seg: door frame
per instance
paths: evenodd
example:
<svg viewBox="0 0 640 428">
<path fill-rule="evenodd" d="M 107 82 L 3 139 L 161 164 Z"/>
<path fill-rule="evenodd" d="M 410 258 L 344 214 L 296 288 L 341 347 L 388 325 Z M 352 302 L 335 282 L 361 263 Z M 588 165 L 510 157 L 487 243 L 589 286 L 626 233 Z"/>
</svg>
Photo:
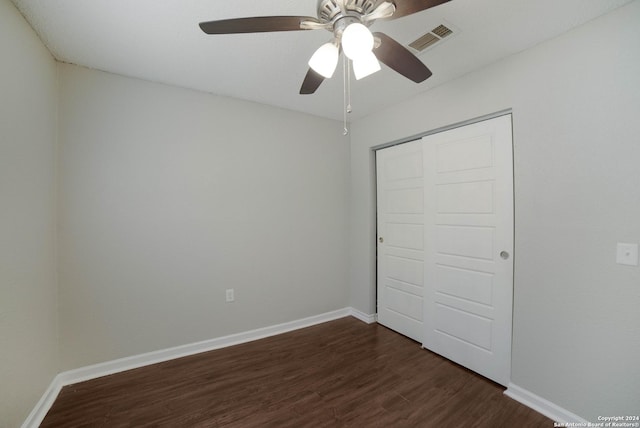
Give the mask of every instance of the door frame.
<svg viewBox="0 0 640 428">
<path fill-rule="evenodd" d="M 489 114 L 462 121 L 416 134 L 389 142 L 377 145 L 370 148 L 373 153 L 373 163 L 375 166 L 375 155 L 377 151 L 386 148 L 420 139 L 427 136 L 458 128 L 469 125 L 507 115 L 513 115 L 513 110 L 510 108 Z M 374 168 L 373 172 L 374 178 L 376 172 Z"/>
</svg>

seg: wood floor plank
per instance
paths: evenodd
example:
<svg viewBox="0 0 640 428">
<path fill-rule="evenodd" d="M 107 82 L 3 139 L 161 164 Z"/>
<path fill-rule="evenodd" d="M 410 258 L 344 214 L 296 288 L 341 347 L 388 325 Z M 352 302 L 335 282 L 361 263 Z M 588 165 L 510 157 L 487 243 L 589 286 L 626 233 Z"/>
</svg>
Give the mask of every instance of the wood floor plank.
<svg viewBox="0 0 640 428">
<path fill-rule="evenodd" d="M 503 395 L 504 388 L 431 352 L 422 349 L 416 342 L 376 324 L 368 325 L 349 317 L 261 340 L 157 364 L 64 387 L 41 425 L 47 427 L 278 427 L 552 427 L 552 421 Z"/>
</svg>

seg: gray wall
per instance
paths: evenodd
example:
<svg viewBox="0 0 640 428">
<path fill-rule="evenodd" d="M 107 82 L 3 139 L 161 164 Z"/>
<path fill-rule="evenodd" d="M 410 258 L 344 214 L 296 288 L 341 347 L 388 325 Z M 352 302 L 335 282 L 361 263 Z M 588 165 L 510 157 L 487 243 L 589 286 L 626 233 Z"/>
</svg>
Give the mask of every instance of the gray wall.
<svg viewBox="0 0 640 428">
<path fill-rule="evenodd" d="M 371 147 L 508 108 L 513 108 L 515 164 L 515 289 L 512 382 L 594 422 L 599 415 L 639 414 L 640 405 L 640 268 L 615 264 L 616 242 L 640 242 L 640 84 L 640 4 L 639 0 L 558 38 L 435 89 L 399 105 L 353 124 L 351 163 L 351 305 L 370 314 L 375 311 L 374 204 L 374 174 Z"/>
<path fill-rule="evenodd" d="M 342 137 L 340 123 L 294 112 L 60 64 L 60 207 L 59 216 L 61 369 L 67 369 L 294 320 L 348 306 L 348 232 L 349 142 Z M 226 288 L 235 288 L 235 303 L 225 303 Z"/>
<path fill-rule="evenodd" d="M 55 210 L 56 68 L 55 61 L 20 14 L 8 0 L 0 0 L 0 177 L 0 427 L 13 427 L 21 423 L 36 403 L 57 372 L 57 312 L 55 250 Z"/>
</svg>

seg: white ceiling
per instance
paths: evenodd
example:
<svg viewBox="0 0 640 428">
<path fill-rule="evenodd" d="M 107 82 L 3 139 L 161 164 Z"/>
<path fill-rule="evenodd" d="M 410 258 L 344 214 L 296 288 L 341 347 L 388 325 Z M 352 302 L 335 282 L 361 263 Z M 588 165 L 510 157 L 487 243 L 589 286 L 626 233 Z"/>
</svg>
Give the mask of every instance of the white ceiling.
<svg viewBox="0 0 640 428">
<path fill-rule="evenodd" d="M 316 0 L 188 0 L 13 0 L 57 60 L 110 72 L 257 102 L 341 120 L 342 114 L 343 83 L 338 71 L 330 81 L 325 81 L 314 95 L 299 96 L 298 91 L 308 67 L 307 62 L 314 50 L 332 37 L 325 30 L 235 35 L 205 35 L 196 24 L 202 21 L 250 16 L 277 15 L 316 16 Z M 433 71 L 433 77 L 420 84 L 415 84 L 383 66 L 382 71 L 352 84 L 353 119 L 359 118 L 542 42 L 629 2 L 631 0 L 453 0 L 438 7 L 392 21 L 376 21 L 372 31 L 383 31 L 404 45 L 443 22 L 460 32 L 444 42 L 418 56 Z"/>
</svg>

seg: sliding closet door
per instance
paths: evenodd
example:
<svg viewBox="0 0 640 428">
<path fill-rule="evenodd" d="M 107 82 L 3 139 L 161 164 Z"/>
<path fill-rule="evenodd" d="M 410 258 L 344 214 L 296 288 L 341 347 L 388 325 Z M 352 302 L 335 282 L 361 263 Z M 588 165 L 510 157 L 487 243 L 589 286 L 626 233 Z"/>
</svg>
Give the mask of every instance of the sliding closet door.
<svg viewBox="0 0 640 428">
<path fill-rule="evenodd" d="M 513 173 L 511 119 L 509 115 L 436 134 L 423 138 L 424 180 L 425 200 L 433 204 L 425 213 L 425 234 L 424 347 L 444 356 L 505 386 L 510 378 L 513 282 Z"/>
<path fill-rule="evenodd" d="M 424 237 L 423 166 L 422 141 L 419 140 L 381 150 L 376 153 L 377 171 L 377 207 L 378 249 L 377 270 L 378 322 L 421 343 L 424 327 L 423 326 L 423 300 L 424 284 L 423 279 Z"/>
<path fill-rule="evenodd" d="M 420 140 L 377 151 L 378 255 L 378 319 L 380 323 L 420 342 L 427 348 L 506 386 L 510 376 L 513 281 L 513 174 L 511 116 L 507 115 L 428 136 Z"/>
</svg>

